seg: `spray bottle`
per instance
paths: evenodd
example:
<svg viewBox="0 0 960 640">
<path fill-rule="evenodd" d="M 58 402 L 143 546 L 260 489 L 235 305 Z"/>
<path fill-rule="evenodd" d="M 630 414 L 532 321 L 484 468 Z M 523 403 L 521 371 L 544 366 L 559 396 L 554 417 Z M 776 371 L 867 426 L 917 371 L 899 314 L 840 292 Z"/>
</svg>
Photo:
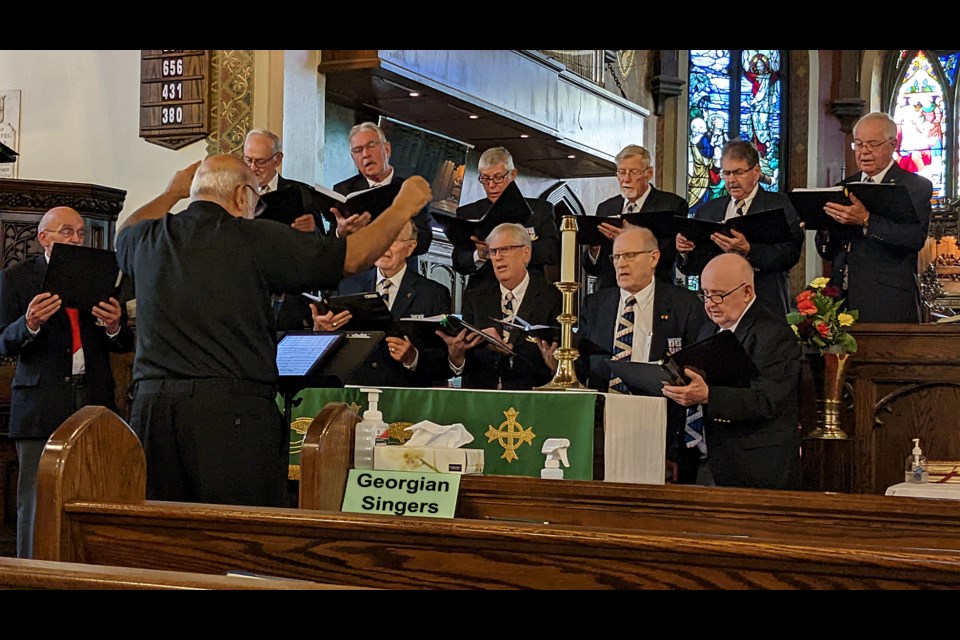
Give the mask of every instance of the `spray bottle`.
<svg viewBox="0 0 960 640">
<path fill-rule="evenodd" d="M 373 469 L 374 451 L 378 437 L 389 429 L 388 425 L 383 421 L 382 414 L 378 409 L 378 401 L 381 389 L 365 388 L 360 391 L 368 395 L 368 409 L 364 411 L 362 421 L 355 426 L 354 469 Z"/>
<path fill-rule="evenodd" d="M 905 481 L 909 483 L 924 483 L 928 482 L 928 476 L 927 459 L 922 453 L 919 444 L 919 438 L 913 438 L 914 446 L 911 455 L 907 457 L 905 468 Z"/>
<path fill-rule="evenodd" d="M 563 438 L 549 438 L 543 443 L 542 452 L 547 455 L 545 463 L 545 467 L 541 470 L 541 479 L 563 479 L 564 472 L 560 465 L 561 461 L 564 467 L 569 467 L 569 463 L 567 455 L 567 450 L 570 445 L 570 440 Z"/>
</svg>

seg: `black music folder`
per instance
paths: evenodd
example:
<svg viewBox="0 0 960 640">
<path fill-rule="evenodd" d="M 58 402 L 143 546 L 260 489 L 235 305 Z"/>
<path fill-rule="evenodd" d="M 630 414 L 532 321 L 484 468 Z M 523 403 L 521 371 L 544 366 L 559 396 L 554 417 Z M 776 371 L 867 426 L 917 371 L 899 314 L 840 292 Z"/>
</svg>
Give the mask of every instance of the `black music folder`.
<svg viewBox="0 0 960 640">
<path fill-rule="evenodd" d="M 51 250 L 50 260 L 42 286 L 41 291 L 59 295 L 64 307 L 74 307 L 80 310 L 90 310 L 100 302 L 118 296 L 122 276 L 116 258 L 116 254 L 112 251 L 64 243 L 55 243 Z"/>
<path fill-rule="evenodd" d="M 473 235 L 483 241 L 496 226 L 503 223 L 515 223 L 526 226 L 532 214 L 530 207 L 515 182 L 511 182 L 492 206 L 478 219 L 458 218 L 456 214 L 437 210 L 432 212 L 433 218 L 441 227 L 452 244 L 462 247 L 474 247 Z"/>
<path fill-rule="evenodd" d="M 673 239 L 680 231 L 681 226 L 688 218 L 673 211 L 643 211 L 639 212 L 621 214 L 624 221 L 634 226 L 649 228 L 658 240 Z"/>
<path fill-rule="evenodd" d="M 597 227 L 601 224 L 605 223 L 619 228 L 623 226 L 623 219 L 620 215 L 612 216 L 580 215 L 575 218 L 577 226 L 577 240 L 580 245 L 594 246 L 604 244 L 612 244 L 612 241 L 602 234 Z"/>
<path fill-rule="evenodd" d="M 872 215 L 878 215 L 898 224 L 917 222 L 918 218 L 906 187 L 900 184 L 853 182 L 844 185 L 821 188 L 795 189 L 788 194 L 808 230 L 850 230 L 852 225 L 843 225 L 823 211 L 827 203 L 832 202 L 847 206 L 852 204 L 847 195 L 851 191 Z"/>
<path fill-rule="evenodd" d="M 345 311 L 350 311 L 352 317 L 343 330 L 358 330 L 387 331 L 394 323 L 391 313 L 384 300 L 380 294 L 375 292 L 362 293 L 334 296 L 325 299 L 305 293 L 301 294 L 313 302 L 320 314 L 325 314 L 331 311 L 335 314 Z"/>
<path fill-rule="evenodd" d="M 846 190 L 840 186 L 821 188 L 800 188 L 792 190 L 787 194 L 797 211 L 806 230 L 818 230 L 837 231 L 848 229 L 850 225 L 843 225 L 823 211 L 827 203 L 835 203 L 848 206 L 852 203 L 846 196 Z"/>
<path fill-rule="evenodd" d="M 377 218 L 385 210 L 390 207 L 400 190 L 402 182 L 392 182 L 391 184 L 355 192 L 345 196 L 325 187 L 319 186 L 315 187 L 320 196 L 322 203 L 322 214 L 335 225 L 336 220 L 329 208 L 336 207 L 343 217 L 369 212 L 372 220 Z"/>
<path fill-rule="evenodd" d="M 714 233 L 720 233 L 727 236 L 731 236 L 730 230 L 735 230 L 743 234 L 749 243 L 772 244 L 790 241 L 791 233 L 783 208 L 769 210 L 735 217 L 722 222 L 717 222 L 693 218 L 679 218 L 679 233 L 696 244 L 698 249 L 708 245 L 717 246 L 709 238 Z"/>
<path fill-rule="evenodd" d="M 897 224 L 914 223 L 918 221 L 918 217 L 906 187 L 900 184 L 852 182 L 845 185 L 848 191 L 853 193 L 864 205 L 871 215 L 879 215 Z"/>
<path fill-rule="evenodd" d="M 490 320 L 509 330 L 515 329 L 520 331 L 528 338 L 536 338 L 543 339 L 551 343 L 560 341 L 561 327 L 549 325 L 532 325 L 516 315 L 513 322 L 508 322 L 502 319 L 490 317 Z"/>
<path fill-rule="evenodd" d="M 464 328 L 470 333 L 480 335 L 483 340 L 489 344 L 498 347 L 511 355 L 517 355 L 509 345 L 501 340 L 486 333 L 481 329 L 465 321 L 461 317 L 451 314 L 442 314 L 428 317 L 413 317 L 401 318 L 398 322 L 400 331 L 414 342 L 421 340 L 427 345 L 432 340 L 440 341 L 446 350 L 446 343 L 434 333 L 438 330 L 450 336 L 457 336 Z"/>
<path fill-rule="evenodd" d="M 612 371 L 618 375 L 632 392 L 638 395 L 649 395 L 660 396 L 663 384 L 684 385 L 690 383 L 684 371 L 687 367 L 697 371 L 710 386 L 749 388 L 751 380 L 759 376 L 759 371 L 732 331 L 722 331 L 669 355 L 658 363 L 640 363 L 610 360 L 609 364 Z"/>
</svg>

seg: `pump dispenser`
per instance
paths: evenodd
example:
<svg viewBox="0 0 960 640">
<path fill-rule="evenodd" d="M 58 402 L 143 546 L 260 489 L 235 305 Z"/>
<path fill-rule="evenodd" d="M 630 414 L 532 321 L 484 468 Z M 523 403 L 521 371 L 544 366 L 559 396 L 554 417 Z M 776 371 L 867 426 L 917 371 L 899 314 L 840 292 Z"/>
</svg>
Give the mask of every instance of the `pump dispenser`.
<svg viewBox="0 0 960 640">
<path fill-rule="evenodd" d="M 374 451 L 379 436 L 388 431 L 389 427 L 383 420 L 382 414 L 378 409 L 378 402 L 381 389 L 365 388 L 360 391 L 368 395 L 368 409 L 364 411 L 362 421 L 355 426 L 354 469 L 373 469 Z"/>
<path fill-rule="evenodd" d="M 563 438 L 549 438 L 543 443 L 542 452 L 547 455 L 545 463 L 545 467 L 541 470 L 541 479 L 563 479 L 564 475 L 564 471 L 560 466 L 561 461 L 564 467 L 569 467 L 569 463 L 567 455 L 567 450 L 570 445 L 570 440 Z"/>
<path fill-rule="evenodd" d="M 928 474 L 927 459 L 923 454 L 919 444 L 919 438 L 913 438 L 914 445 L 911 455 L 907 457 L 905 468 L 905 482 L 912 483 L 924 483 L 928 482 Z"/>
</svg>

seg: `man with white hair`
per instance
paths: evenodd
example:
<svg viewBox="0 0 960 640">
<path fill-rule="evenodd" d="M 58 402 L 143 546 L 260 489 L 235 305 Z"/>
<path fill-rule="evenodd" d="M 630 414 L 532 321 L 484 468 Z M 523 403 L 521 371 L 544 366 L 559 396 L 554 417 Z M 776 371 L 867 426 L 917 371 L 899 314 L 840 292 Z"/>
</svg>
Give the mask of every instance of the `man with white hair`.
<svg viewBox="0 0 960 640">
<path fill-rule="evenodd" d="M 165 192 L 123 221 L 116 241 L 120 268 L 135 280 L 138 318 L 133 380 L 136 387 L 130 423 L 143 442 L 147 461 L 147 495 L 149 499 L 272 506 L 289 506 L 286 486 L 289 432 L 276 405 L 277 370 L 275 329 L 271 303 L 273 294 L 335 287 L 342 277 L 365 271 L 385 251 L 405 223 L 430 200 L 430 188 L 420 176 L 406 180 L 393 203 L 375 222 L 344 239 L 331 238 L 252 218 L 259 198 L 256 177 L 237 157 L 219 154 L 177 173 Z M 169 210 L 189 193 L 192 202 L 178 215 L 168 215 Z"/>
<path fill-rule="evenodd" d="M 717 485 L 777 489 L 800 489 L 801 477 L 798 399 L 800 348 L 793 332 L 780 315 L 759 304 L 754 287 L 754 269 L 746 259 L 734 253 L 726 253 L 713 258 L 702 271 L 700 295 L 707 315 L 715 326 L 706 326 L 700 340 L 720 331 L 732 331 L 760 372 L 746 388 L 725 387 L 723 379 L 707 380 L 688 367 L 685 372 L 691 382 L 684 386 L 665 385 L 663 393 L 666 397 L 687 408 L 702 407 L 702 436 L 705 441 L 710 470 Z"/>
<path fill-rule="evenodd" d="M 851 205 L 826 204 L 825 212 L 847 227 L 841 232 L 818 231 L 816 245 L 821 256 L 832 263 L 831 279 L 834 284 L 841 288 L 848 308 L 858 310 L 860 322 L 920 323 L 920 295 L 917 269 L 918 253 L 926 242 L 931 208 L 932 184 L 927 178 L 902 169 L 894 160 L 893 155 L 897 148 L 897 125 L 891 117 L 881 112 L 871 112 L 862 117 L 855 126 L 853 147 L 859 172 L 841 182 L 871 182 L 903 185 L 908 191 L 916 217 L 914 221 L 902 223 L 892 221 L 870 211 L 854 195 L 850 194 Z"/>
<path fill-rule="evenodd" d="M 496 203 L 507 188 L 518 176 L 512 156 L 505 147 L 492 147 L 483 153 L 478 162 L 479 179 L 486 194 L 485 198 L 458 208 L 455 215 L 459 218 L 472 220 L 479 219 Z M 560 240 L 552 203 L 534 198 L 525 198 L 532 212 L 525 227 L 531 241 L 531 255 L 528 266 L 531 274 L 538 279 L 542 278 L 545 266 L 558 264 L 560 260 Z M 494 282 L 493 267 L 487 245 L 483 239 L 474 237 L 473 242 L 467 245 L 455 245 L 452 254 L 453 267 L 458 273 L 469 276 L 467 289 Z"/>
<path fill-rule="evenodd" d="M 478 286 L 463 300 L 463 318 L 469 323 L 506 342 L 517 355 L 512 356 L 463 331 L 454 339 L 441 334 L 448 345 L 450 365 L 454 375 L 462 375 L 463 388 L 528 390 L 551 381 L 553 373 L 544 362 L 537 344 L 527 340 L 524 332 L 518 329 L 506 330 L 491 317 L 514 322 L 518 316 L 532 325 L 558 325 L 557 316 L 561 314 L 562 301 L 560 292 L 542 277 L 532 277 L 527 268 L 531 257 L 531 240 L 526 228 L 518 224 L 506 223 L 496 226 L 485 239 L 495 281 Z"/>
<path fill-rule="evenodd" d="M 86 236 L 84 220 L 76 210 L 68 207 L 56 207 L 46 212 L 39 223 L 37 239 L 44 252 L 0 272 L 0 354 L 17 360 L 12 390 L 9 432 L 16 445 L 19 460 L 17 550 L 18 557 L 30 558 L 33 552 L 33 530 L 36 496 L 36 477 L 40 456 L 48 438 L 75 411 L 86 405 L 102 405 L 117 411 L 114 395 L 115 385 L 109 357 L 111 352 L 129 352 L 133 346 L 133 333 L 122 321 L 122 307 L 114 296 L 90 309 L 66 308 L 58 295 L 41 290 L 53 246 L 58 243 L 82 245 Z"/>
</svg>

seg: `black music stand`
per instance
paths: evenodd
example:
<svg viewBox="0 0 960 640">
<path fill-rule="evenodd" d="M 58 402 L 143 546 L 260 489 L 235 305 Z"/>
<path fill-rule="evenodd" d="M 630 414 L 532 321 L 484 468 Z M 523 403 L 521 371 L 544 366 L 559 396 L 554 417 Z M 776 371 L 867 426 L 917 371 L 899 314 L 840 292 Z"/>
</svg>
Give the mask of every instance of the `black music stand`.
<svg viewBox="0 0 960 640">
<path fill-rule="evenodd" d="M 289 425 L 292 421 L 292 409 L 303 401 L 295 396 L 305 388 L 342 388 L 361 364 L 371 355 L 385 336 L 384 331 L 352 331 L 332 332 L 288 331 L 280 339 L 277 350 L 278 380 L 278 392 L 283 395 L 285 424 Z"/>
</svg>

